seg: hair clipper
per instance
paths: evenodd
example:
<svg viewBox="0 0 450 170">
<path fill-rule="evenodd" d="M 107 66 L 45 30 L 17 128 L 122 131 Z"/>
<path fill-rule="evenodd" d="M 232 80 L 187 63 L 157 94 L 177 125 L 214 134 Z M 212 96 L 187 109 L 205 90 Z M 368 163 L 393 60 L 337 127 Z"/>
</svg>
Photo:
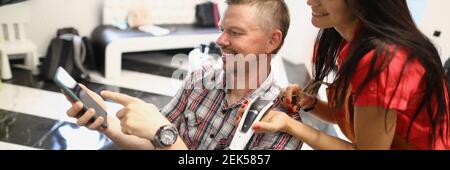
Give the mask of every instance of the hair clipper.
<svg viewBox="0 0 450 170">
<path fill-rule="evenodd" d="M 248 106 L 244 112 L 242 117 L 237 128 L 233 138 L 229 147 L 230 150 L 241 150 L 245 149 L 254 133 L 254 131 L 252 127 L 255 122 L 260 121 L 263 116 L 267 113 L 274 103 L 273 101 L 269 100 L 261 100 L 259 96 L 257 96 L 251 100 Z"/>
</svg>

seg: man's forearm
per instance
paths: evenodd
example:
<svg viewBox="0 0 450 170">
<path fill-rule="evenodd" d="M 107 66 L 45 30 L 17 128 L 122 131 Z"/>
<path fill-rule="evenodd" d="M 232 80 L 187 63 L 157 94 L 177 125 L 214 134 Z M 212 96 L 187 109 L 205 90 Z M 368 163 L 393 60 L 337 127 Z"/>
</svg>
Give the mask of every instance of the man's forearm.
<svg viewBox="0 0 450 170">
<path fill-rule="evenodd" d="M 121 148 L 123 149 L 136 150 L 153 150 L 154 148 L 150 141 L 149 141 L 145 139 L 134 136 L 128 135 L 126 135 L 122 133 L 122 135 L 116 135 L 113 137 L 107 135 L 111 140 Z"/>
<path fill-rule="evenodd" d="M 122 134 L 121 132 L 118 134 L 108 136 L 111 140 L 122 148 L 124 149 L 137 150 L 143 150 L 141 149 L 148 150 L 155 150 L 153 149 L 162 150 L 185 150 L 189 149 L 187 147 L 181 138 L 178 138 L 176 142 L 173 146 L 164 148 L 155 148 L 148 139 L 141 138 L 134 136 Z"/>
<path fill-rule="evenodd" d="M 175 144 L 169 147 L 163 148 L 155 148 L 158 150 L 188 150 L 187 146 L 185 144 L 182 139 L 178 137 L 178 138 Z"/>
<path fill-rule="evenodd" d="M 111 121 L 110 119 L 110 124 L 109 129 L 104 132 L 105 135 L 109 138 L 122 149 L 139 150 L 152 150 L 156 148 L 151 144 L 150 139 L 146 139 L 131 135 L 127 135 L 121 132 L 120 124 L 117 119 L 112 119 Z M 157 148 L 155 149 L 164 150 L 184 150 L 188 149 L 184 142 L 183 141 L 179 136 L 176 142 L 173 146 L 165 148 Z"/>
<path fill-rule="evenodd" d="M 144 149 L 146 150 L 150 150 L 154 149 L 154 148 L 150 141 L 142 138 L 136 137 L 138 136 L 127 135 L 123 133 L 122 132 L 119 121 L 116 119 L 109 119 L 110 121 L 108 129 L 104 132 L 105 135 L 121 148 L 123 149 L 138 150 Z"/>
</svg>

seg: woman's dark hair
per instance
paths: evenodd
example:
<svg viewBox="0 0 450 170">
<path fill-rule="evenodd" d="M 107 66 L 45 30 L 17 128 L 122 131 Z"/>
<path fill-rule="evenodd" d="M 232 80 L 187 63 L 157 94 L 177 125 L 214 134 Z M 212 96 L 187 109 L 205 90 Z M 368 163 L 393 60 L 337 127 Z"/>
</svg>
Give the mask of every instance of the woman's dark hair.
<svg viewBox="0 0 450 170">
<path fill-rule="evenodd" d="M 407 142 L 412 125 L 423 109 L 426 109 L 428 117 L 430 118 L 431 130 L 429 134 L 429 146 L 433 148 L 438 134 L 444 138 L 446 138 L 449 132 L 448 127 L 449 118 L 448 107 L 448 99 L 449 93 L 445 94 L 444 89 L 448 89 L 444 70 L 438 52 L 435 47 L 427 37 L 419 31 L 412 18 L 408 8 L 406 0 L 391 0 L 387 1 L 373 0 L 344 0 L 360 23 L 360 28 L 353 39 L 351 43 L 348 55 L 336 75 L 335 82 L 336 89 L 342 89 L 346 90 L 349 86 L 351 77 L 355 75 L 356 67 L 363 57 L 371 50 L 376 50 L 371 60 L 368 74 L 355 92 L 355 97 L 357 97 L 364 87 L 385 69 L 400 48 L 408 50 L 407 62 L 418 60 L 422 65 L 426 71 L 421 81 L 424 85 L 425 92 L 423 98 L 414 114 L 413 118 L 408 128 Z M 320 29 L 315 46 L 314 59 L 314 78 L 317 80 L 323 80 L 331 72 L 336 70 L 336 62 L 339 55 L 343 40 L 343 38 L 334 28 Z M 335 107 L 340 108 L 344 105 L 345 93 L 340 93 L 336 90 L 333 101 L 336 101 Z M 394 94 L 396 93 L 402 76 L 400 76 L 395 89 Z M 433 100 L 437 102 L 437 106 L 432 105 Z M 402 69 L 402 74 L 404 74 L 405 63 Z M 392 44 L 396 48 L 392 51 Z M 393 96 L 388 105 L 391 105 Z"/>
</svg>

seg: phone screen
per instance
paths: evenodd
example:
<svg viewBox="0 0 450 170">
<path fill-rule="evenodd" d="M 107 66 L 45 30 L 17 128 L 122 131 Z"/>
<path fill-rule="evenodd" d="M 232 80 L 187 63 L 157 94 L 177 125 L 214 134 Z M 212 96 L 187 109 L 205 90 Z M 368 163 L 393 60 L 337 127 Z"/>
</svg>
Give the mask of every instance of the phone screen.
<svg viewBox="0 0 450 170">
<path fill-rule="evenodd" d="M 88 95 L 86 91 L 84 91 L 72 77 L 61 67 L 59 67 L 54 78 L 54 82 L 61 88 L 64 94 L 70 98 L 73 102 L 80 101 L 83 103 L 83 107 L 82 112 L 86 112 L 89 108 L 93 108 L 95 111 L 95 116 L 90 121 L 94 121 L 101 115 L 104 119 L 102 126 L 103 128 L 107 128 L 107 113 L 93 98 Z"/>
<path fill-rule="evenodd" d="M 79 92 L 81 88 L 79 87 L 77 82 L 61 67 L 59 67 L 56 72 L 54 80 L 57 85 L 62 89 L 63 93 L 64 93 L 70 97 L 73 102 L 78 101 L 80 100 L 77 95 Z"/>
</svg>

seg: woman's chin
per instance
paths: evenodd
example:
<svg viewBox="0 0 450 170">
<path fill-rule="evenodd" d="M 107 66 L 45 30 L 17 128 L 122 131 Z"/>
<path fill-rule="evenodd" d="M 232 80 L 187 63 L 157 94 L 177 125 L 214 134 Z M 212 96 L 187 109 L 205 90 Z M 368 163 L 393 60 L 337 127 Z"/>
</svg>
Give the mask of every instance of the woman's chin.
<svg viewBox="0 0 450 170">
<path fill-rule="evenodd" d="M 330 26 L 329 24 L 322 23 L 324 22 L 317 21 L 314 19 L 312 19 L 311 22 L 313 26 L 317 28 L 322 29 L 332 28 L 334 26 Z"/>
</svg>

